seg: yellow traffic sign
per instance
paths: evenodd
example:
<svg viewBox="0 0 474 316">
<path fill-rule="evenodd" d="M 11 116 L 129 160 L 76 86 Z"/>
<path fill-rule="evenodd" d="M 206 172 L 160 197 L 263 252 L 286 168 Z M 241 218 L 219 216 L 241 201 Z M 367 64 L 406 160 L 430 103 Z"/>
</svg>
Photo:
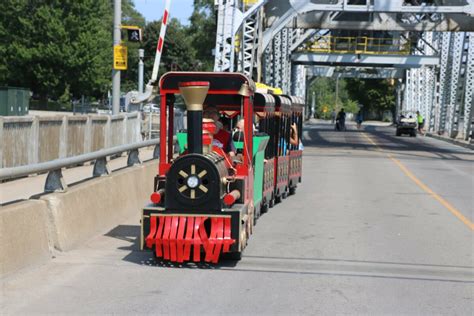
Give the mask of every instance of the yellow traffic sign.
<svg viewBox="0 0 474 316">
<path fill-rule="evenodd" d="M 114 45 L 114 69 L 119 70 L 126 70 L 127 68 L 127 47 L 124 45 Z"/>
</svg>

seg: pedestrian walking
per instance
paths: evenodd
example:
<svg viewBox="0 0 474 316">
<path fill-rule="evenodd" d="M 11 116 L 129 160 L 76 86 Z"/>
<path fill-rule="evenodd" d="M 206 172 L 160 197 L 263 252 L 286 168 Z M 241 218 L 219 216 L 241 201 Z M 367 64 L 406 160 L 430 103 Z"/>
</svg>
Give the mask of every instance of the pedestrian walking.
<svg viewBox="0 0 474 316">
<path fill-rule="evenodd" d="M 359 110 L 356 116 L 357 129 L 360 129 L 361 128 L 362 120 L 363 122 L 362 112 Z"/>
<path fill-rule="evenodd" d="M 423 129 L 425 121 L 424 117 L 423 117 L 419 111 L 416 112 L 417 118 L 418 128 L 418 132 L 422 135 L 424 135 Z"/>
</svg>

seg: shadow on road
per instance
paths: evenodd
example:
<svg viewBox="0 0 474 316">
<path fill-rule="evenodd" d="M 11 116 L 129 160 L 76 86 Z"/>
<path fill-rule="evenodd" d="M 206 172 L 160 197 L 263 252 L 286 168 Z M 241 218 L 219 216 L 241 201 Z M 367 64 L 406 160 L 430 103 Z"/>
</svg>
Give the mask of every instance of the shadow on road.
<svg viewBox="0 0 474 316">
<path fill-rule="evenodd" d="M 203 269 L 211 269 L 230 268 L 235 267 L 238 263 L 238 261 L 232 260 L 226 260 L 226 258 L 221 258 L 219 264 L 205 263 L 196 263 L 192 262 L 186 263 L 174 263 L 155 257 L 153 253 L 149 250 L 140 251 L 140 225 L 119 225 L 114 228 L 104 235 L 105 236 L 129 242 L 131 245 L 124 247 L 118 247 L 117 249 L 130 252 L 122 259 L 125 261 L 140 265 L 171 268 Z M 204 255 L 201 252 L 201 257 Z"/>
</svg>

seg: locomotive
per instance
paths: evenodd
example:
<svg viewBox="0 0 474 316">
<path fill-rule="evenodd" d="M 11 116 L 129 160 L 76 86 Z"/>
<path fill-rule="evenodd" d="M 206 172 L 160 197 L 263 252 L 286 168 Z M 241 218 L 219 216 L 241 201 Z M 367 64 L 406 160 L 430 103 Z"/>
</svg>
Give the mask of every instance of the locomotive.
<svg viewBox="0 0 474 316">
<path fill-rule="evenodd" d="M 197 72 L 168 72 L 160 78 L 160 155 L 159 166 L 149 204 L 143 208 L 141 223 L 141 250 L 152 250 L 156 257 L 176 263 L 203 261 L 217 263 L 222 256 L 236 260 L 240 259 L 259 216 L 289 194 L 294 194 L 297 186 L 301 182 L 302 152 L 291 138 L 298 138 L 302 133 L 303 101 L 296 97 L 276 95 L 256 89 L 255 83 L 244 75 L 239 73 Z M 241 136 L 235 143 L 238 155 L 231 155 L 215 144 L 216 122 L 203 116 L 204 106 L 217 108 L 219 113 L 233 123 L 239 118 L 244 120 Z M 187 129 L 174 133 L 174 106 L 177 98 L 183 98 L 187 112 Z"/>
</svg>

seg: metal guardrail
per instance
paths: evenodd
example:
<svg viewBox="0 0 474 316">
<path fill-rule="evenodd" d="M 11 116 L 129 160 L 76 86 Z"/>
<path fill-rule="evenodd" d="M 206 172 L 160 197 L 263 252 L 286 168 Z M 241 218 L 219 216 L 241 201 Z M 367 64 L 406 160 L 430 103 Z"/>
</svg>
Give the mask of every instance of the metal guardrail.
<svg viewBox="0 0 474 316">
<path fill-rule="evenodd" d="M 63 192 L 67 190 L 67 185 L 63 178 L 61 169 L 91 161 L 95 161 L 93 171 L 93 178 L 110 174 L 111 172 L 107 164 L 107 157 L 115 155 L 124 152 L 128 152 L 127 166 L 131 166 L 141 163 L 139 156 L 139 148 L 151 146 L 155 146 L 153 156 L 154 159 L 159 158 L 159 139 L 152 139 L 140 142 L 108 148 L 72 157 L 58 159 L 46 162 L 16 167 L 6 168 L 0 169 L 0 180 L 12 179 L 34 174 L 48 172 L 44 188 L 44 192 Z"/>
</svg>

